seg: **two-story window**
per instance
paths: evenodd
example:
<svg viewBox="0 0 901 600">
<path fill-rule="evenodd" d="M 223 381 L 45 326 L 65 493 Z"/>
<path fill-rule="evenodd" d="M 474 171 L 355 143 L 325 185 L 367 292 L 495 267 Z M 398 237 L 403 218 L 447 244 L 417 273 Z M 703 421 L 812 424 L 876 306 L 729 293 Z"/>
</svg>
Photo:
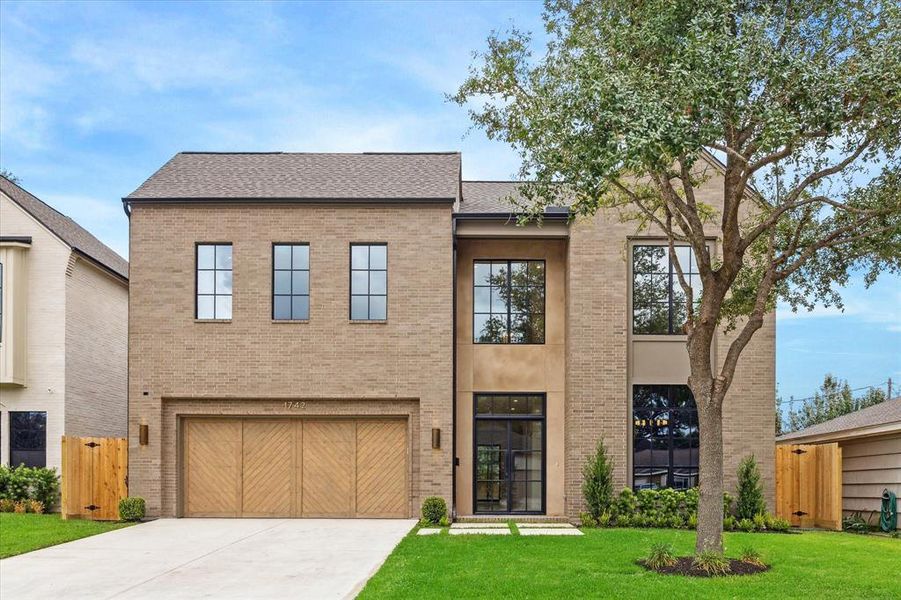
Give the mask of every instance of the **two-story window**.
<svg viewBox="0 0 901 600">
<path fill-rule="evenodd" d="M 696 405 L 690 389 L 684 385 L 635 385 L 633 389 L 633 488 L 640 489 L 671 487 L 681 489 L 693 487 L 698 484 L 699 461 L 699 443 L 698 422 Z"/>
<path fill-rule="evenodd" d="M 309 320 L 310 302 L 310 261 L 308 244 L 273 244 L 273 293 L 272 316 L 273 320 Z"/>
<path fill-rule="evenodd" d="M 201 243 L 196 245 L 196 318 L 205 320 L 216 319 L 230 320 L 232 316 L 232 245 L 223 243 L 219 244 Z"/>
<path fill-rule="evenodd" d="M 632 251 L 632 262 L 633 285 L 632 292 L 633 334 L 682 334 L 687 317 L 684 291 L 678 279 L 678 273 L 670 257 L 669 248 L 663 245 L 635 245 Z M 693 298 L 697 306 L 702 289 L 702 285 L 693 251 L 688 247 L 682 246 L 675 249 L 686 281 L 692 288 Z"/>
<path fill-rule="evenodd" d="M 387 319 L 387 245 L 383 243 L 363 244 L 351 244 L 350 313 L 351 320 L 359 320 L 382 321 Z"/>
<path fill-rule="evenodd" d="M 514 344 L 543 344 L 545 340 L 545 262 L 541 260 L 478 260 L 474 262 L 473 297 L 473 343 Z"/>
</svg>

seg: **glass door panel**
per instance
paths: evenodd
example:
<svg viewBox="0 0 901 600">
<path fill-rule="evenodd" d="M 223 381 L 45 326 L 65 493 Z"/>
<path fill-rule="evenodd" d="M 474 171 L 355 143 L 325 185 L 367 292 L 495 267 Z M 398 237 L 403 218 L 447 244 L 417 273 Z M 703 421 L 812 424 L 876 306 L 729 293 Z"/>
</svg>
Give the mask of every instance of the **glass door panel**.
<svg viewBox="0 0 901 600">
<path fill-rule="evenodd" d="M 476 454 L 476 510 L 480 512 L 507 512 L 508 500 L 507 465 L 509 445 L 507 423 L 503 421 L 476 421 L 476 437 L 477 441 Z"/>
<path fill-rule="evenodd" d="M 475 419 L 476 451 L 476 465 L 475 480 L 476 512 L 529 512 L 538 513 L 543 512 L 544 470 L 543 435 L 544 419 L 524 418 L 492 418 Z"/>
</svg>

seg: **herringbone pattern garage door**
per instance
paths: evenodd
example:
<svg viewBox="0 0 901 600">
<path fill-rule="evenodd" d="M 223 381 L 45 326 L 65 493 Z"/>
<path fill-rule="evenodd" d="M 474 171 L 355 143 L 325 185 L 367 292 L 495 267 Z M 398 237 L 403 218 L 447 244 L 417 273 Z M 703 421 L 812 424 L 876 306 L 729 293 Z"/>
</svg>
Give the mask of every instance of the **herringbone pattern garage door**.
<svg viewBox="0 0 901 600">
<path fill-rule="evenodd" d="M 190 418 L 184 421 L 184 516 L 254 517 L 407 517 L 410 513 L 406 421 L 399 419 Z"/>
</svg>

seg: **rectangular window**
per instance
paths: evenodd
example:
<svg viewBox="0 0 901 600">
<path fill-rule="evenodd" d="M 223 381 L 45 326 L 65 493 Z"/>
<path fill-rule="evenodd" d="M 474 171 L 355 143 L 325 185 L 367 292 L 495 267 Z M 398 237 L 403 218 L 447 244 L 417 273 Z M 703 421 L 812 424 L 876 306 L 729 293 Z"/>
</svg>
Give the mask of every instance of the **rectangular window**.
<svg viewBox="0 0 901 600">
<path fill-rule="evenodd" d="M 196 319 L 232 319 L 232 247 L 231 243 L 223 244 L 204 244 L 196 244 Z"/>
<path fill-rule="evenodd" d="M 545 487 L 545 396 L 540 394 L 474 394 L 474 512 L 479 513 L 527 513 L 540 514 L 544 512 Z"/>
<path fill-rule="evenodd" d="M 635 245 L 633 249 L 633 283 L 632 298 L 633 320 L 633 334 L 683 334 L 687 317 L 685 303 L 685 294 L 679 281 L 677 272 L 669 253 L 669 247 L 662 245 Z M 699 305 L 702 285 L 692 249 L 685 246 L 675 248 L 686 281 L 692 288 L 695 305 Z"/>
<path fill-rule="evenodd" d="M 545 340 L 545 260 L 479 260 L 474 262 L 473 284 L 473 343 L 508 344 L 543 344 Z"/>
<path fill-rule="evenodd" d="M 387 319 L 387 244 L 351 244 L 350 320 L 360 320 L 383 321 Z"/>
<path fill-rule="evenodd" d="M 680 489 L 694 487 L 698 484 L 699 462 L 699 441 L 697 411 L 690 389 L 684 385 L 641 385 L 633 387 L 633 488 L 637 490 L 670 487 Z"/>
<path fill-rule="evenodd" d="M 18 412 L 10 411 L 9 416 L 9 450 L 10 466 L 14 467 L 23 464 L 29 467 L 46 467 L 46 412 L 31 411 L 27 412 Z"/>
<path fill-rule="evenodd" d="M 309 244 L 273 244 L 273 293 L 272 316 L 273 320 L 309 320 L 310 277 L 309 254 Z"/>
</svg>

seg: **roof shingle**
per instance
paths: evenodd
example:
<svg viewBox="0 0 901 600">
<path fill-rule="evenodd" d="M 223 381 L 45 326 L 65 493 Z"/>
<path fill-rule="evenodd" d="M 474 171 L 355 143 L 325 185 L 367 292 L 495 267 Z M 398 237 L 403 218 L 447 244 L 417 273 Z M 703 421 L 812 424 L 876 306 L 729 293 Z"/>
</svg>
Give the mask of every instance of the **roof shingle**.
<svg viewBox="0 0 901 600">
<path fill-rule="evenodd" d="M 263 199 L 337 201 L 395 200 L 400 201 L 455 201 L 459 194 L 461 161 L 459 153 L 215 153 L 182 152 L 177 154 L 124 200 L 220 200 Z"/>
<path fill-rule="evenodd" d="M 0 189 L 15 202 L 53 233 L 74 250 L 88 257 L 126 279 L 128 278 L 128 262 L 69 217 L 57 211 L 41 200 L 5 177 L 0 176 Z"/>
</svg>

